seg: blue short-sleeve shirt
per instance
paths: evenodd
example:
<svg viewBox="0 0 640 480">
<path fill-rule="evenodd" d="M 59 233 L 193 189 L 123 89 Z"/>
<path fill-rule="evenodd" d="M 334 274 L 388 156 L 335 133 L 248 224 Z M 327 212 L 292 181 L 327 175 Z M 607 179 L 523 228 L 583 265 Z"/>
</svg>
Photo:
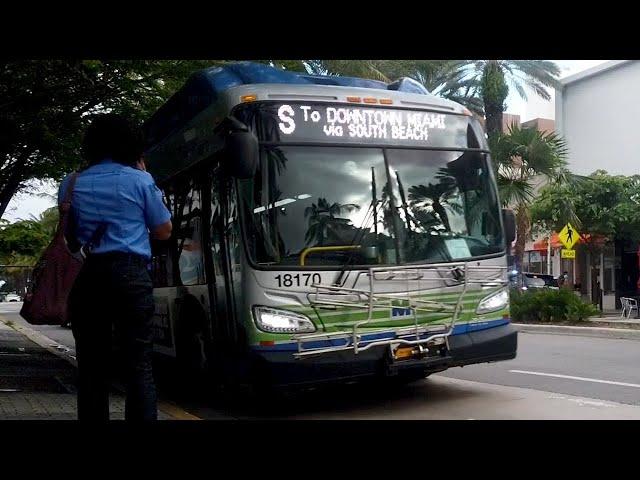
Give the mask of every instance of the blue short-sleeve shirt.
<svg viewBox="0 0 640 480">
<path fill-rule="evenodd" d="M 107 159 L 102 162 L 92 166 L 80 173 L 77 178 L 72 200 L 72 210 L 76 225 L 76 237 L 81 244 L 88 242 L 94 232 L 101 223 L 105 223 L 107 228 L 98 246 L 94 248 L 93 253 L 121 252 L 137 254 L 151 259 L 149 231 L 170 220 L 172 216 L 162 200 L 162 194 L 149 173 Z M 63 200 L 71 176 L 69 176 L 62 181 L 58 194 L 59 205 Z"/>
</svg>

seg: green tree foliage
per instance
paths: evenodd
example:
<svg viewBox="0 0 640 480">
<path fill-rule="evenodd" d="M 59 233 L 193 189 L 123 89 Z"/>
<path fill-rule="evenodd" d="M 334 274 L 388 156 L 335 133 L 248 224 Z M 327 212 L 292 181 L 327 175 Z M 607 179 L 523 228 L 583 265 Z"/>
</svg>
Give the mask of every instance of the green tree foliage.
<svg viewBox="0 0 640 480">
<path fill-rule="evenodd" d="M 5 226 L 0 232 L 0 255 L 4 256 L 19 255 L 33 257 L 39 254 L 50 240 L 50 238 L 48 234 L 39 222 L 32 220 L 23 220 Z"/>
<path fill-rule="evenodd" d="M 80 160 L 79 147 L 82 133 L 92 113 L 107 111 L 119 112 L 141 120 L 147 117 L 185 82 L 187 77 L 196 70 L 219 63 L 210 61 L 134 60 L 32 60 L 34 61 L 0 61 L 0 216 L 4 212 L 13 195 L 24 188 L 30 179 L 59 179 L 78 166 Z"/>
<path fill-rule="evenodd" d="M 603 170 L 598 170 L 587 177 L 582 177 L 572 182 L 561 184 L 551 184 L 542 188 L 538 197 L 531 206 L 531 222 L 544 225 L 558 232 L 568 221 L 584 235 L 603 236 L 611 240 L 615 238 L 640 241 L 640 175 L 628 176 L 610 176 Z"/>
<path fill-rule="evenodd" d="M 0 262 L 4 265 L 33 265 L 39 255 L 49 242 L 51 238 L 39 222 L 32 220 L 23 220 L 11 224 L 5 225 L 0 231 Z"/>
<path fill-rule="evenodd" d="M 11 223 L 4 221 L 0 224 L 0 271 L 0 280 L 5 282 L 0 288 L 4 292 L 16 291 L 22 294 L 30 273 L 31 268 L 23 268 L 34 266 L 46 248 L 50 243 L 56 230 L 59 216 L 57 207 L 51 207 L 40 214 L 40 216 Z"/>
<path fill-rule="evenodd" d="M 592 305 L 584 302 L 570 290 L 562 288 L 558 290 L 542 288 L 523 292 L 514 289 L 510 293 L 510 305 L 511 315 L 514 321 L 519 322 L 577 322 L 584 321 L 600 312 Z"/>
<path fill-rule="evenodd" d="M 34 265 L 52 240 L 57 227 L 59 215 L 57 206 L 46 210 L 37 217 L 33 216 L 29 219 L 16 221 L 12 223 L 3 220 L 0 229 L 0 265 Z"/>
</svg>

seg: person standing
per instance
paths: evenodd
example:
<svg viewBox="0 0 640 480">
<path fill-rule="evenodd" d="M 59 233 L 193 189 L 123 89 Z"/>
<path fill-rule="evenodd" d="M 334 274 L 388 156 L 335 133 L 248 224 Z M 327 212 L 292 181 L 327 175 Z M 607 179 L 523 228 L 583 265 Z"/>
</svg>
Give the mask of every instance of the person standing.
<svg viewBox="0 0 640 480">
<path fill-rule="evenodd" d="M 114 330 L 120 349 L 119 361 L 126 387 L 125 420 L 157 420 L 157 398 L 152 369 L 152 320 L 154 305 L 149 267 L 151 258 L 150 235 L 159 240 L 169 239 L 172 229 L 171 216 L 152 177 L 146 170 L 143 159 L 143 137 L 140 127 L 121 115 L 103 114 L 93 120 L 87 130 L 83 141 L 82 152 L 88 167 L 77 175 L 71 203 L 71 225 L 68 237 L 76 240 L 78 245 L 86 245 L 91 242 L 93 246 L 69 295 L 69 317 L 76 344 L 76 357 L 78 365 L 78 383 L 77 396 L 79 420 L 108 420 L 112 338 Z M 71 177 L 67 176 L 60 186 L 58 202 L 62 202 Z"/>
</svg>

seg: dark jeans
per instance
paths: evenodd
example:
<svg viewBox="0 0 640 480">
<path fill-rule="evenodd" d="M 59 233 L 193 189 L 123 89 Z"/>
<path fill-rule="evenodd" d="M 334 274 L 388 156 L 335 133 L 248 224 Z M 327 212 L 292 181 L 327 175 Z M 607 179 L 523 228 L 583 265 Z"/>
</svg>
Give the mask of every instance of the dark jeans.
<svg viewBox="0 0 640 480">
<path fill-rule="evenodd" d="M 154 308 L 151 279 L 144 258 L 133 255 L 119 254 L 94 254 L 88 258 L 74 285 L 69 298 L 69 312 L 76 344 L 76 357 L 78 364 L 78 420 L 109 420 L 109 393 L 112 358 L 112 341 L 114 330 L 120 353 L 117 364 L 124 378 L 126 389 L 125 420 L 157 420 L 157 398 L 152 369 L 152 356 L 153 352 L 151 323 Z"/>
</svg>

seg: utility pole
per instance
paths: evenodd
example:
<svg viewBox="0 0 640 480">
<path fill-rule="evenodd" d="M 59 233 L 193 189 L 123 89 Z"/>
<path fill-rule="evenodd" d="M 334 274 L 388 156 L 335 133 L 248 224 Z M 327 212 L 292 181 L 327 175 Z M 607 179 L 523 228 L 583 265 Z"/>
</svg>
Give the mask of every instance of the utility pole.
<svg viewBox="0 0 640 480">
<path fill-rule="evenodd" d="M 547 256 L 547 274 L 552 274 L 551 269 L 552 265 L 551 258 L 551 245 L 552 231 L 550 231 L 548 235 Z"/>
</svg>

